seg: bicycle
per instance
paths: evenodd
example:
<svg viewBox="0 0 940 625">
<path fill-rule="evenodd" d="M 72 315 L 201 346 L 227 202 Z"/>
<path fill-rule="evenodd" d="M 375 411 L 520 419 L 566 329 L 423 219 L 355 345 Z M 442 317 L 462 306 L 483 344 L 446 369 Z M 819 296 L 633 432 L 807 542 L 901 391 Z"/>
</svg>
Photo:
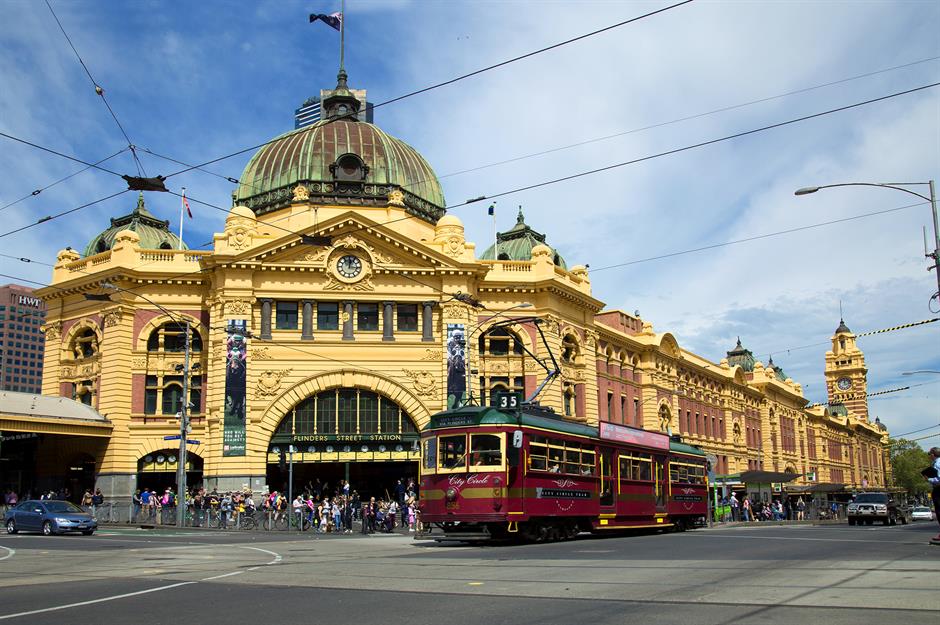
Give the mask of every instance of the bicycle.
<svg viewBox="0 0 940 625">
<path fill-rule="evenodd" d="M 285 514 L 276 520 L 275 525 L 276 529 L 284 531 L 289 529 L 294 529 L 298 528 L 298 515 L 294 514 Z M 305 517 L 301 515 L 302 523 L 300 527 L 302 531 L 307 531 L 311 526 L 309 520 Z"/>
</svg>

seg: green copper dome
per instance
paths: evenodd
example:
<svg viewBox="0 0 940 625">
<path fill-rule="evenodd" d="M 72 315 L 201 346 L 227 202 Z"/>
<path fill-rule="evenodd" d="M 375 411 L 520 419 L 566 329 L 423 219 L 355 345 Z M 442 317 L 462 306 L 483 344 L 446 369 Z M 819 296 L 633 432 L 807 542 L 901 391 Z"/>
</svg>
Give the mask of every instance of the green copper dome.
<svg viewBox="0 0 940 625">
<path fill-rule="evenodd" d="M 115 218 L 111 218 L 111 226 L 92 239 L 85 248 L 84 255 L 89 256 L 110 250 L 113 246 L 116 235 L 121 231 L 126 230 L 134 231 L 140 238 L 140 249 L 164 249 L 173 250 L 180 249 L 180 240 L 178 236 L 169 231 L 169 221 L 158 219 L 146 210 L 142 191 L 138 198 L 137 206 L 130 214 Z M 184 242 L 181 249 L 189 249 Z"/>
<path fill-rule="evenodd" d="M 391 192 L 401 190 L 406 210 L 434 224 L 444 213 L 445 201 L 441 186 L 432 168 L 415 149 L 372 124 L 357 120 L 356 113 L 359 103 L 346 86 L 346 74 L 341 70 L 336 90 L 324 99 L 323 109 L 325 118 L 315 124 L 283 134 L 263 146 L 251 159 L 241 175 L 235 197 L 236 204 L 245 205 L 259 215 L 287 206 L 293 200 L 293 188 L 300 184 L 307 188 L 310 202 L 324 204 L 386 205 Z"/>
<path fill-rule="evenodd" d="M 547 245 L 552 251 L 552 256 L 554 264 L 562 268 L 567 269 L 565 261 L 555 249 L 545 243 L 545 235 L 535 231 L 524 222 L 524 215 L 520 206 L 517 218 L 517 223 L 507 232 L 497 233 L 496 237 L 497 243 L 487 248 L 480 256 L 481 260 L 496 260 L 496 247 L 498 247 L 498 260 L 531 260 L 533 248 L 538 245 Z"/>
</svg>

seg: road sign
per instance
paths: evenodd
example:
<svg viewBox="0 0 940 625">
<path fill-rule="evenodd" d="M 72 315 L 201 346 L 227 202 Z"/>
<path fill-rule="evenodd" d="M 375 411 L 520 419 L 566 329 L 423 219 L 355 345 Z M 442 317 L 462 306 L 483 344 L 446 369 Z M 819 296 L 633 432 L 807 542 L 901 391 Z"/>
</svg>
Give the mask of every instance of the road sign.
<svg viewBox="0 0 940 625">
<path fill-rule="evenodd" d="M 163 436 L 164 440 L 179 440 L 181 439 L 181 435 L 170 435 L 166 436 Z"/>
<path fill-rule="evenodd" d="M 521 401 L 521 393 L 513 392 L 495 392 L 496 407 L 502 410 L 516 410 L 520 407 Z"/>
<path fill-rule="evenodd" d="M 199 440 L 191 439 L 187 439 L 186 442 L 188 444 L 196 444 L 196 445 L 200 444 L 200 441 Z"/>
</svg>

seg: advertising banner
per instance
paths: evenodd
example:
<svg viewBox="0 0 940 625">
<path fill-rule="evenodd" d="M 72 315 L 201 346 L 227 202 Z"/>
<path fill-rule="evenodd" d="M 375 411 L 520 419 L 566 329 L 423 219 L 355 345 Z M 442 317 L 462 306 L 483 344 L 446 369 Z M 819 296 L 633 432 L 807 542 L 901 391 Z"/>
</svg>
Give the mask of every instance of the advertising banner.
<svg viewBox="0 0 940 625">
<path fill-rule="evenodd" d="M 246 456 L 246 390 L 247 322 L 243 320 L 230 320 L 227 329 L 225 392 L 224 420 L 223 425 L 223 456 Z"/>
<path fill-rule="evenodd" d="M 465 324 L 447 324 L 446 344 L 447 362 L 447 408 L 450 409 L 462 406 L 465 400 L 466 391 Z"/>
</svg>

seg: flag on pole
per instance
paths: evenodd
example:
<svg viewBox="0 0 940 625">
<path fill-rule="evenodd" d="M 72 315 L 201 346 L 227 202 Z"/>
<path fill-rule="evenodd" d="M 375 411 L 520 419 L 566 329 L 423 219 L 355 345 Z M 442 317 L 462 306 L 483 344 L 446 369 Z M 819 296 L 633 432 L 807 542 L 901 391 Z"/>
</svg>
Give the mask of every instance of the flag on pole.
<svg viewBox="0 0 940 625">
<path fill-rule="evenodd" d="M 339 32 L 342 28 L 343 16 L 343 12 L 336 12 L 328 15 L 324 14 L 310 14 L 309 18 L 310 24 L 318 20 L 322 21 Z"/>
<path fill-rule="evenodd" d="M 495 204 L 491 204 L 488 208 L 488 215 L 493 216 L 494 216 L 495 212 Z"/>
<path fill-rule="evenodd" d="M 186 198 L 185 193 L 185 189 L 181 193 L 182 203 L 183 207 L 185 207 L 188 217 L 192 219 L 193 217 L 188 200 Z"/>
</svg>

